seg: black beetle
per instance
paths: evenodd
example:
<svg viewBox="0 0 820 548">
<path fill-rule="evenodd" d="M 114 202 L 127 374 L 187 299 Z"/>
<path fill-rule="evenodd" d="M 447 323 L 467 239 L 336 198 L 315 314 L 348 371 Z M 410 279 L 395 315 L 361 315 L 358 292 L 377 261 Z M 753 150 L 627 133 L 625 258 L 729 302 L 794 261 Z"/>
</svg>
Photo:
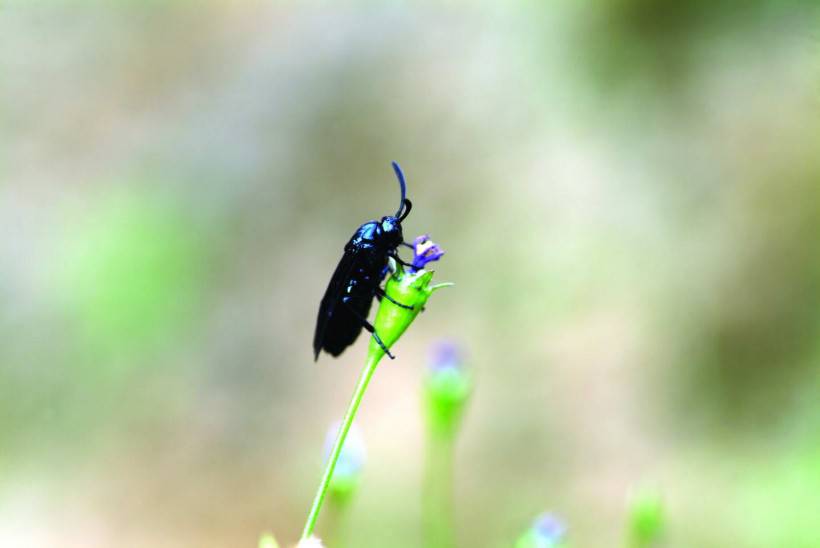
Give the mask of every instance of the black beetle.
<svg viewBox="0 0 820 548">
<path fill-rule="evenodd" d="M 316 361 L 322 349 L 334 356 L 338 356 L 355 341 L 364 327 L 382 347 L 389 357 L 394 359 L 367 318 L 374 297 L 385 298 L 404 308 L 413 308 L 396 302 L 385 294 L 380 285 L 388 270 L 388 257 L 404 265 L 408 265 L 398 257 L 397 249 L 401 245 L 411 246 L 403 241 L 401 222 L 410 214 L 412 203 L 406 196 L 406 183 L 400 167 L 396 162 L 391 162 L 401 188 L 401 204 L 395 215 L 382 217 L 379 221 L 374 220 L 364 223 L 357 229 L 344 248 L 344 253 L 330 281 L 320 305 L 314 337 L 313 348 Z"/>
</svg>

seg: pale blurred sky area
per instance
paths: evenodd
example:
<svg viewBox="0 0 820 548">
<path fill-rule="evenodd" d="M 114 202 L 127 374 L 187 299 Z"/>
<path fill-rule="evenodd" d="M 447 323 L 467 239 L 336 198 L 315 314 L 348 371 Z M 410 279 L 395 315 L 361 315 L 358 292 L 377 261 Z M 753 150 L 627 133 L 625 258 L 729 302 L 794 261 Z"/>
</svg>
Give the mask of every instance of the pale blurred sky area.
<svg viewBox="0 0 820 548">
<path fill-rule="evenodd" d="M 345 529 L 347 547 L 423 547 L 419 526 L 424 437 L 420 389 L 431 346 L 448 339 L 461 346 L 476 384 L 456 447 L 455 510 L 458 547 L 509 547 L 535 516 L 548 509 L 562 517 L 572 548 L 620 546 L 630 491 L 650 484 L 662 494 L 667 520 L 661 545 L 666 548 L 817 548 L 820 544 L 820 142 L 820 7 L 815 1 L 673 2 L 606 0 L 535 2 L 14 1 L 0 1 L 0 547 L 254 547 L 261 532 L 270 529 L 287 547 L 297 540 L 321 472 L 324 432 L 343 413 L 365 355 L 365 336 L 336 360 L 325 354 L 314 364 L 311 345 L 318 305 L 346 241 L 360 223 L 395 211 L 399 195 L 389 161 L 402 163 L 414 209 L 403 225 L 407 239 L 428 232 L 447 252 L 435 267 L 437 280 L 457 283 L 434 297 L 376 373 L 357 420 L 369 456 Z"/>
</svg>

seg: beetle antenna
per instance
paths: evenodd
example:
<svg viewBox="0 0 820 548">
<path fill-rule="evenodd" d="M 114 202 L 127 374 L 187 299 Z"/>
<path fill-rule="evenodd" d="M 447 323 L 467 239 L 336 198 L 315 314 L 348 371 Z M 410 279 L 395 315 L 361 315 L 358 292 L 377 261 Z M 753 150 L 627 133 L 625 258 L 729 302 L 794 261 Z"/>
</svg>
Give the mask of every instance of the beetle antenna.
<svg viewBox="0 0 820 548">
<path fill-rule="evenodd" d="M 392 165 L 398 179 L 400 185 L 401 191 L 401 197 L 400 206 L 395 215 L 398 219 L 400 217 L 405 206 L 408 201 L 406 198 L 406 185 L 404 176 L 402 170 L 397 162 L 393 161 Z M 409 213 L 409 209 L 408 207 L 407 213 Z"/>
<path fill-rule="evenodd" d="M 405 199 L 404 202 L 404 208 L 403 212 L 399 218 L 400 222 L 404 220 L 409 214 L 412 208 L 412 203 L 409 199 Z"/>
</svg>

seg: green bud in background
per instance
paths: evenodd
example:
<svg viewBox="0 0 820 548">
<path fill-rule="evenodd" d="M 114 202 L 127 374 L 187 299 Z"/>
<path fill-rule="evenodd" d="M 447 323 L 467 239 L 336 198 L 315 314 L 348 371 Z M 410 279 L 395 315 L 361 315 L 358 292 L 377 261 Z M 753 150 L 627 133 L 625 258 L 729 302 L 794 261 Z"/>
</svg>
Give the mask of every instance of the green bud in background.
<svg viewBox="0 0 820 548">
<path fill-rule="evenodd" d="M 363 467 L 366 461 L 366 450 L 363 438 L 359 429 L 354 424 L 349 431 L 336 464 L 335 469 L 328 488 L 328 494 L 336 505 L 345 505 L 356 491 L 360 483 Z M 340 429 L 341 421 L 337 421 L 328 429 L 324 450 L 325 458 L 329 457 L 334 443 Z"/>
<path fill-rule="evenodd" d="M 445 436 L 454 436 L 458 428 L 463 411 L 472 391 L 473 385 L 472 378 L 463 365 L 462 357 L 456 345 L 450 342 L 442 342 L 434 348 L 428 372 L 424 382 L 423 391 L 425 411 L 428 427 L 433 434 Z"/>
<path fill-rule="evenodd" d="M 633 548 L 646 548 L 655 545 L 661 535 L 663 527 L 663 505 L 660 495 L 655 489 L 644 488 L 635 492 L 630 498 L 628 522 L 628 547 Z"/>
<path fill-rule="evenodd" d="M 566 529 L 562 521 L 552 514 L 548 513 L 544 513 L 537 517 L 532 524 L 517 541 L 514 548 L 566 548 L 567 544 L 565 543 Z"/>
<path fill-rule="evenodd" d="M 423 520 L 423 534 L 425 545 L 440 548 L 453 548 L 458 545 L 456 536 L 454 487 L 455 479 L 455 444 L 461 417 L 472 390 L 472 379 L 463 366 L 463 362 L 457 347 L 449 342 L 443 342 L 434 347 L 430 364 L 422 388 L 423 408 L 427 425 L 427 449 L 422 496 Z"/>
<path fill-rule="evenodd" d="M 269 533 L 264 533 L 260 538 L 258 548 L 280 548 L 273 534 Z"/>
</svg>

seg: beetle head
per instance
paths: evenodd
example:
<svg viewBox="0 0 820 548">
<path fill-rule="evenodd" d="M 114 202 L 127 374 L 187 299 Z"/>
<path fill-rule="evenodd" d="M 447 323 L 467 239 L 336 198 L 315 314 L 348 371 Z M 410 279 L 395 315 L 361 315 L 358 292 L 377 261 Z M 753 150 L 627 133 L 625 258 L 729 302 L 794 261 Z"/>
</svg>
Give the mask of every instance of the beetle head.
<svg viewBox="0 0 820 548">
<path fill-rule="evenodd" d="M 390 247 L 396 247 L 402 243 L 403 239 L 401 220 L 394 216 L 384 216 L 379 223 L 381 235 L 381 240 L 386 245 Z"/>
</svg>

